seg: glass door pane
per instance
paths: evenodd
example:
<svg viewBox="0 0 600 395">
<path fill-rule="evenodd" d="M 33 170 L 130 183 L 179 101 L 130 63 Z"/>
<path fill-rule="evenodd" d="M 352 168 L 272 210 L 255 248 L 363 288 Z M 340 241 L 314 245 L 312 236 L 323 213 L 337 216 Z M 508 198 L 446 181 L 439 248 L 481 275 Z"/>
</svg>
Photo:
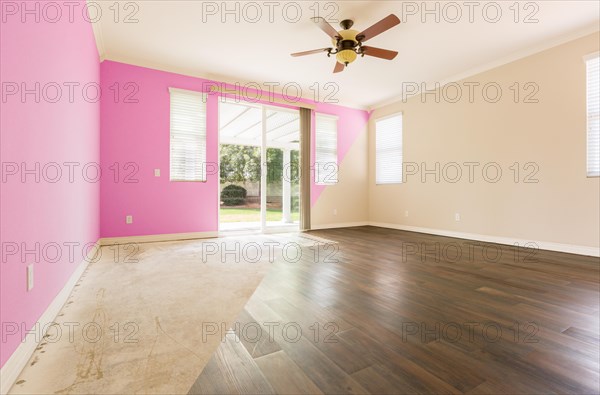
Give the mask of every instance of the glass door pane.
<svg viewBox="0 0 600 395">
<path fill-rule="evenodd" d="M 262 107 L 236 102 L 219 102 L 219 144 L 220 180 L 219 230 L 261 229 L 261 173 L 262 117 Z"/>
<path fill-rule="evenodd" d="M 298 178 L 299 140 L 299 115 L 298 111 L 265 107 L 266 159 L 266 228 L 298 226 L 299 216 L 299 182 Z"/>
</svg>

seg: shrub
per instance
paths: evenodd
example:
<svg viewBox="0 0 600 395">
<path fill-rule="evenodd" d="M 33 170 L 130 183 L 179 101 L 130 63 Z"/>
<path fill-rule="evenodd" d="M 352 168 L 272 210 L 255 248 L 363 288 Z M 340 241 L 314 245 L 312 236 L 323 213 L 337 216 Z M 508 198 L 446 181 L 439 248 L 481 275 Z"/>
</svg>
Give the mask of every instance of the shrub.
<svg viewBox="0 0 600 395">
<path fill-rule="evenodd" d="M 221 200 L 225 206 L 235 206 L 240 205 L 244 203 L 247 195 L 246 189 L 240 186 L 231 184 L 224 188 L 221 193 Z"/>
<path fill-rule="evenodd" d="M 299 196 L 292 196 L 291 199 L 291 210 L 292 212 L 296 212 L 299 211 Z"/>
</svg>

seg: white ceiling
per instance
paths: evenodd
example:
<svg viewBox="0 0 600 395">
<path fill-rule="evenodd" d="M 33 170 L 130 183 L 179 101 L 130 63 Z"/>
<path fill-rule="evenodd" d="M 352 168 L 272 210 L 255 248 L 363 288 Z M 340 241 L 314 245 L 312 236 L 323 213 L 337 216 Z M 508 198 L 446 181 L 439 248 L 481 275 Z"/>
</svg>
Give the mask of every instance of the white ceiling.
<svg viewBox="0 0 600 395">
<path fill-rule="evenodd" d="M 519 3 L 519 22 L 515 23 L 514 1 L 496 1 L 502 8 L 502 15 L 496 24 L 485 20 L 483 10 L 487 2 L 478 2 L 473 12 L 473 23 L 469 22 L 468 2 L 453 2 L 463 12 L 459 22 L 449 23 L 455 16 L 456 7 L 449 6 L 444 2 L 427 2 L 429 8 L 440 7 L 440 21 L 436 23 L 434 14 L 425 15 L 422 11 L 422 1 L 355 1 L 319 2 L 320 16 L 335 12 L 329 20 L 334 27 L 339 28 L 334 21 L 349 18 L 355 20 L 354 30 L 363 30 L 391 13 L 395 13 L 404 22 L 370 41 L 367 45 L 399 51 L 399 56 L 390 61 L 369 57 L 359 58 L 340 74 L 332 74 L 335 59 L 321 54 L 292 59 L 289 53 L 332 46 L 330 39 L 311 22 L 315 1 L 256 2 L 232 1 L 225 3 L 231 10 L 238 6 L 239 12 L 225 15 L 222 1 L 121 0 L 119 16 L 114 13 L 113 1 L 94 2 L 103 6 L 102 17 L 94 28 L 102 58 L 227 82 L 244 84 L 252 82 L 269 89 L 267 84 L 299 84 L 305 98 L 315 98 L 315 87 L 319 86 L 321 102 L 328 93 L 341 104 L 368 109 L 400 97 L 403 82 L 442 82 L 476 73 L 597 30 L 599 26 L 600 1 L 540 1 Z M 496 18 L 493 3 L 487 7 L 487 20 Z M 537 22 L 527 23 L 522 22 L 532 11 Z M 411 5 L 420 8 L 416 15 L 409 15 Z M 135 23 L 125 23 L 125 16 L 132 14 Z M 287 94 L 295 97 L 296 91 L 291 87 Z M 299 6 L 300 14 L 295 18 Z"/>
</svg>

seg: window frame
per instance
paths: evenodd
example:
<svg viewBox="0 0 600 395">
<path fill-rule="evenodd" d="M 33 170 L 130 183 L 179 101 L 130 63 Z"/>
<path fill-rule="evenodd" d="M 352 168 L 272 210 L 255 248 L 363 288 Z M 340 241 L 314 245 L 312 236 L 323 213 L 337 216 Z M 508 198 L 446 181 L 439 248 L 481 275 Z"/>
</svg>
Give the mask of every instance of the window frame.
<svg viewBox="0 0 600 395">
<path fill-rule="evenodd" d="M 315 185 L 321 185 L 325 186 L 330 185 L 335 185 L 339 183 L 339 116 L 325 113 L 319 113 L 315 112 L 315 143 L 314 181 Z M 319 177 L 319 173 L 321 170 L 318 159 L 318 118 L 324 118 L 330 120 L 335 121 L 335 142 L 336 140 L 335 149 L 335 181 L 322 181 Z M 326 180 L 328 175 L 329 174 L 324 174 Z"/>
<path fill-rule="evenodd" d="M 403 173 L 404 157 L 404 113 L 400 111 L 383 116 L 374 119 L 375 143 L 375 181 L 375 185 L 399 185 L 404 183 Z M 399 116 L 401 119 L 401 123 L 400 138 L 401 146 L 400 150 L 401 160 L 401 172 L 399 181 L 389 182 L 379 182 L 377 175 L 377 162 L 378 153 L 377 144 L 377 123 L 383 121 Z"/>
<path fill-rule="evenodd" d="M 589 166 L 590 166 L 589 160 L 590 154 L 590 140 L 589 142 L 590 134 L 590 118 L 589 105 L 588 98 L 589 100 L 588 81 L 589 74 L 588 71 L 588 62 L 595 60 L 599 61 L 598 62 L 598 66 L 600 67 L 600 51 L 596 51 L 598 52 L 591 53 L 583 57 L 585 69 L 585 96 L 586 128 L 586 132 L 585 130 L 586 138 L 586 178 L 593 178 L 600 177 L 600 169 L 590 172 Z M 596 116 L 598 118 L 598 122 L 600 122 L 600 107 Z M 599 98 L 600 96 L 600 69 L 599 72 L 599 86 L 597 87 L 599 90 Z M 600 157 L 596 160 L 600 163 Z M 600 156 L 600 150 L 598 155 Z M 600 134 L 600 129 L 598 133 Z M 600 142 L 600 135 L 599 140 Z"/>
<path fill-rule="evenodd" d="M 203 92 L 183 89 L 172 87 L 168 87 L 169 95 L 169 182 L 182 182 L 203 183 L 207 183 L 207 164 L 208 148 L 207 144 L 208 138 L 208 122 L 207 117 L 208 117 L 207 94 Z M 184 94 L 192 96 L 199 96 L 202 103 L 203 103 L 204 115 L 204 163 L 200 164 L 202 165 L 201 174 L 199 179 L 187 179 L 175 178 L 173 177 L 172 166 L 173 159 L 172 155 L 173 133 L 173 128 L 172 94 L 175 93 Z"/>
</svg>

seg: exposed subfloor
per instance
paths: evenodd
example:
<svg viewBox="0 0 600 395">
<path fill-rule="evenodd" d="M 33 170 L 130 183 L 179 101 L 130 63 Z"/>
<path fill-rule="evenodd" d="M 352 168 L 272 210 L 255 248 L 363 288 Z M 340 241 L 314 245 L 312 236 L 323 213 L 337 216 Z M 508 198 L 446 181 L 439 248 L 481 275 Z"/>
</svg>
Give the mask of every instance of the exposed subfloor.
<svg viewBox="0 0 600 395">
<path fill-rule="evenodd" d="M 77 331 L 74 341 L 47 342 L 37 351 L 12 391 L 16 393 L 273 393 L 435 393 L 474 394 L 559 393 L 599 393 L 599 359 L 600 259 L 595 258 L 371 227 L 358 227 L 297 234 L 236 237 L 216 240 L 143 244 L 136 263 L 118 263 L 102 260 L 91 265 L 61 315 L 59 322 L 97 322 L 112 336 L 97 343 L 84 340 Z M 137 343 L 124 343 L 126 333 L 116 341 L 110 326 L 135 322 Z M 227 243 L 204 264 L 199 264 L 208 242 Z M 236 263 L 232 252 L 221 263 L 222 250 L 234 251 L 236 241 L 243 258 Z M 253 262 L 253 242 L 261 247 L 261 260 Z M 270 253 L 269 241 L 276 243 Z"/>
<path fill-rule="evenodd" d="M 298 232 L 297 234 L 239 236 L 204 240 L 134 244 L 102 247 L 99 259 L 89 265 L 56 320 L 12 388 L 10 394 L 87 393 L 102 394 L 187 393 L 220 342 L 220 333 L 227 329 L 242 309 L 270 267 L 281 261 L 284 251 L 291 256 L 297 250 L 311 247 L 320 242 Z"/>
</svg>

